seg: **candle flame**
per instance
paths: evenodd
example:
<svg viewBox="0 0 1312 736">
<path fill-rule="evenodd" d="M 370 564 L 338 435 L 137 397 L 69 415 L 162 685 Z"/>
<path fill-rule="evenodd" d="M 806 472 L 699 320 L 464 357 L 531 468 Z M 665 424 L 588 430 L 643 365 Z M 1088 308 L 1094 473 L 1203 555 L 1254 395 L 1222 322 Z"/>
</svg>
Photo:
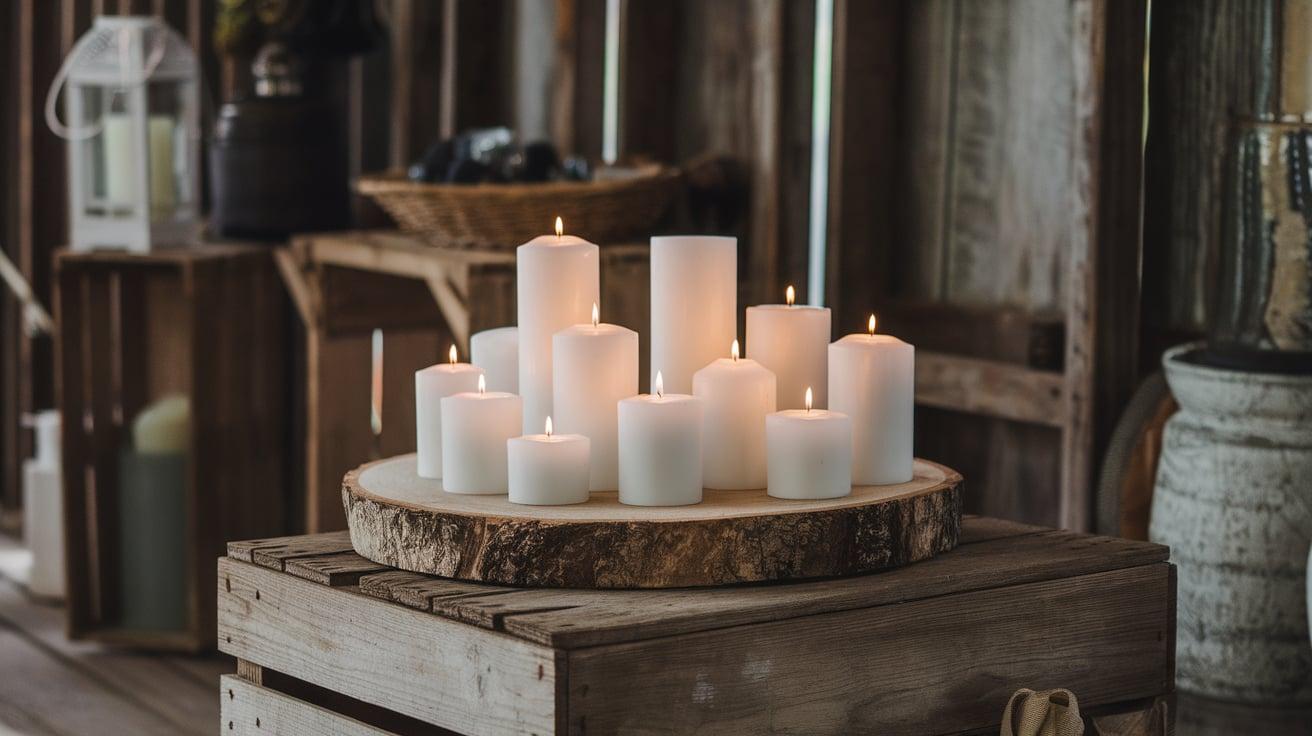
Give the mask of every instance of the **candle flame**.
<svg viewBox="0 0 1312 736">
<path fill-rule="evenodd" d="M 558 240 L 563 234 L 563 219 L 558 215 L 555 219 L 555 233 Z"/>
<path fill-rule="evenodd" d="M 872 337 L 875 333 L 876 327 L 876 319 L 875 314 L 871 313 L 868 320 L 868 334 Z"/>
<path fill-rule="evenodd" d="M 599 310 L 598 305 L 595 301 L 592 306 L 591 317 L 592 325 L 594 328 L 598 326 L 599 322 Z"/>
<path fill-rule="evenodd" d="M 813 395 L 812 388 L 808 386 L 805 393 L 805 407 L 808 412 L 812 410 L 813 402 Z"/>
<path fill-rule="evenodd" d="M 788 285 L 785 292 L 785 300 L 787 306 L 793 306 L 795 302 L 795 290 L 792 285 Z"/>
<path fill-rule="evenodd" d="M 551 437 L 553 433 L 553 425 L 551 417 L 547 415 L 545 422 L 545 434 L 547 437 Z"/>
<path fill-rule="evenodd" d="M 731 345 L 731 357 L 733 361 L 739 360 L 740 354 L 740 350 L 739 341 L 736 339 L 734 339 Z"/>
<path fill-rule="evenodd" d="M 654 387 L 655 392 L 658 397 L 663 397 L 663 377 L 661 371 L 658 370 L 655 380 Z"/>
<path fill-rule="evenodd" d="M 478 394 L 486 394 L 486 385 L 485 376 L 480 373 L 478 377 Z"/>
<path fill-rule="evenodd" d="M 455 364 L 457 361 L 457 357 L 458 357 L 456 345 L 453 343 L 450 347 L 448 354 L 450 364 Z"/>
</svg>

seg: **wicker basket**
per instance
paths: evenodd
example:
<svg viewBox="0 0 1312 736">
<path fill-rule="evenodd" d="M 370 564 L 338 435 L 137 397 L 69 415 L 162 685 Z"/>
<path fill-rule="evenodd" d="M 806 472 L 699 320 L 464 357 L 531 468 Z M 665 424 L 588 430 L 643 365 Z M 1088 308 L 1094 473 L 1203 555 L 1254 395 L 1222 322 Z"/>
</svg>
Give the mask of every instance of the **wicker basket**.
<svg viewBox="0 0 1312 736">
<path fill-rule="evenodd" d="M 567 231 L 598 243 L 617 243 L 645 237 L 671 204 L 682 183 L 678 170 L 652 165 L 629 177 L 580 182 L 559 182 L 461 185 L 414 182 L 397 173 L 362 176 L 357 180 L 357 191 L 375 200 L 405 231 L 421 234 L 433 245 L 512 249 L 538 235 L 552 232 L 555 217 L 562 217 Z"/>
</svg>

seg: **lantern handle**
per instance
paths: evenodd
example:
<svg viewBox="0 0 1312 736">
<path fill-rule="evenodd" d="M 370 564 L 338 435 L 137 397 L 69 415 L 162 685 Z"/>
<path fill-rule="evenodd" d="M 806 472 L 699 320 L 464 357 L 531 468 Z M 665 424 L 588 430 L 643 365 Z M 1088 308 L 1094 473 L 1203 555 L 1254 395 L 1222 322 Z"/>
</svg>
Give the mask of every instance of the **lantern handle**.
<svg viewBox="0 0 1312 736">
<path fill-rule="evenodd" d="M 55 135 L 65 140 L 74 141 L 84 140 L 96 136 L 102 131 L 104 124 L 102 119 L 89 126 L 74 129 L 64 125 L 58 118 L 57 107 L 58 98 L 70 72 L 71 65 L 91 42 L 103 37 L 87 34 L 78 41 L 62 63 L 53 79 L 47 94 L 44 107 L 44 116 L 48 127 Z M 123 86 L 142 84 L 151 77 L 162 61 L 166 50 L 167 40 L 162 38 L 153 47 L 145 62 L 140 79 L 132 80 L 123 75 L 119 82 Z M 121 56 L 126 54 L 126 46 L 121 40 L 119 47 Z M 129 29 L 120 29 L 117 33 L 126 34 Z M 120 68 L 125 68 L 126 64 L 121 64 Z"/>
</svg>

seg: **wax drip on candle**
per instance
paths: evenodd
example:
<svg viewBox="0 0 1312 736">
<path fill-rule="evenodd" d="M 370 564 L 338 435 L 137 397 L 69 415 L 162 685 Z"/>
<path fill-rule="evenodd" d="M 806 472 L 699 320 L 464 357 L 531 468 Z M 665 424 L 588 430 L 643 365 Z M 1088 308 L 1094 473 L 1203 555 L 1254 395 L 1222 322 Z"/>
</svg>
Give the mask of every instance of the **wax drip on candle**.
<svg viewBox="0 0 1312 736">
<path fill-rule="evenodd" d="M 486 381 L 484 375 L 480 374 L 478 378 L 478 393 L 481 395 L 486 393 Z"/>
<path fill-rule="evenodd" d="M 599 321 L 599 310 L 598 305 L 595 301 L 592 306 L 591 318 L 592 324 L 594 328 L 598 327 Z"/>
<path fill-rule="evenodd" d="M 739 341 L 736 339 L 734 339 L 731 345 L 731 357 L 734 362 L 738 362 L 740 355 L 740 350 Z"/>
<path fill-rule="evenodd" d="M 550 438 L 553 433 L 553 425 L 551 417 L 548 415 L 545 421 L 545 433 L 546 437 Z"/>
<path fill-rule="evenodd" d="M 560 240 L 563 234 L 563 219 L 558 215 L 555 219 L 555 233 L 558 241 Z"/>
<path fill-rule="evenodd" d="M 868 320 L 868 334 L 872 337 L 875 333 L 876 327 L 876 319 L 875 314 L 871 313 Z"/>
<path fill-rule="evenodd" d="M 790 285 L 786 287 L 785 297 L 786 305 L 790 307 L 794 305 L 795 301 L 795 291 L 794 286 Z"/>
<path fill-rule="evenodd" d="M 661 371 L 658 370 L 655 381 L 654 389 L 658 398 L 663 398 L 663 377 Z"/>
<path fill-rule="evenodd" d="M 812 410 L 813 402 L 813 395 L 812 388 L 808 386 L 805 393 L 805 408 L 808 413 Z"/>
<path fill-rule="evenodd" d="M 450 347 L 448 355 L 449 359 L 449 363 L 454 364 L 457 362 L 457 349 L 454 343 Z"/>
</svg>

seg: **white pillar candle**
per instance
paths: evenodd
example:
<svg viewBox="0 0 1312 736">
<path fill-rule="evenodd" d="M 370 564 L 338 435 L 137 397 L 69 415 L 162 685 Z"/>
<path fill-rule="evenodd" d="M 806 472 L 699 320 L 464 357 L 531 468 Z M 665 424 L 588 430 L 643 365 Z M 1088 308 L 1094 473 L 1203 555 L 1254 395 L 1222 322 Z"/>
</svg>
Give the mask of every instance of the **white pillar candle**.
<svg viewBox="0 0 1312 736">
<path fill-rule="evenodd" d="M 518 331 L 515 326 L 485 330 L 474 334 L 470 339 L 471 363 L 483 369 L 487 384 L 488 390 L 518 393 L 519 379 L 519 363 L 518 359 L 519 341 Z"/>
<path fill-rule="evenodd" d="M 645 506 L 674 506 L 700 503 L 702 497 L 702 461 L 701 457 L 702 401 L 688 394 L 664 394 L 662 374 L 658 372 L 654 382 L 655 393 L 629 397 L 618 403 L 619 435 L 619 501 L 626 504 Z"/>
<path fill-rule="evenodd" d="M 597 246 L 578 237 L 562 235 L 562 222 L 557 218 L 555 235 L 540 236 L 517 249 L 517 297 L 519 344 L 519 390 L 524 399 L 523 434 L 535 432 L 543 426 L 546 417 L 552 413 L 552 336 L 562 329 L 588 321 L 592 304 L 599 302 L 599 250 Z"/>
<path fill-rule="evenodd" d="M 598 323 L 598 310 L 594 303 L 591 324 L 570 326 L 553 336 L 553 409 L 557 427 L 562 431 L 584 435 L 591 440 L 590 490 L 615 490 L 618 486 L 617 405 L 620 400 L 638 394 L 639 338 L 636 332 L 617 325 Z"/>
<path fill-rule="evenodd" d="M 768 478 L 767 492 L 770 496 L 787 499 L 825 499 L 843 497 L 851 493 L 852 427 L 851 419 L 842 413 L 810 408 L 776 412 L 766 418 Z M 808 391 L 804 404 L 809 405 L 812 392 Z"/>
<path fill-rule="evenodd" d="M 496 495 L 508 493 L 507 445 L 510 438 L 520 435 L 523 403 L 520 396 L 503 392 L 486 392 L 484 376 L 479 374 L 477 391 L 454 394 L 441 399 L 442 429 L 443 489 L 451 493 Z"/>
<path fill-rule="evenodd" d="M 746 314 L 746 354 L 776 375 L 777 405 L 780 410 L 802 408 L 802 398 L 807 387 L 813 390 L 815 409 L 827 408 L 827 353 L 831 331 L 831 317 L 829 308 L 794 305 L 794 287 L 788 286 L 785 305 L 761 305 L 748 308 Z"/>
<path fill-rule="evenodd" d="M 577 434 L 554 434 L 549 416 L 546 421 L 544 434 L 528 435 L 507 439 L 509 500 L 513 503 L 535 505 L 558 505 L 584 503 L 589 500 L 589 474 L 590 442 L 588 437 Z"/>
<path fill-rule="evenodd" d="M 766 451 L 765 428 L 766 416 L 776 411 L 776 377 L 754 360 L 739 358 L 739 342 L 735 339 L 731 346 L 731 357 L 718 359 L 695 373 L 693 380 L 693 393 L 704 403 L 703 444 L 703 482 L 706 488 L 729 490 L 758 489 L 766 487 Z"/>
<path fill-rule="evenodd" d="M 449 363 L 433 365 L 415 372 L 417 470 L 420 477 L 436 479 L 442 477 L 442 441 L 441 398 L 458 393 L 476 390 L 482 369 L 466 363 L 458 363 L 456 347 L 452 345 L 449 352 Z"/>
<path fill-rule="evenodd" d="M 696 236 L 651 237 L 650 276 L 651 373 L 662 372 L 666 390 L 673 393 L 691 393 L 693 374 L 723 354 L 724 347 L 737 335 L 737 239 L 730 237 Z"/>
<path fill-rule="evenodd" d="M 853 445 L 853 481 L 858 485 L 877 485 L 903 483 L 911 480 L 913 475 L 914 377 L 914 346 L 890 335 L 875 334 L 875 316 L 869 317 L 867 334 L 850 334 L 831 344 L 828 351 L 829 408 L 848 415 L 852 421 Z"/>
</svg>

